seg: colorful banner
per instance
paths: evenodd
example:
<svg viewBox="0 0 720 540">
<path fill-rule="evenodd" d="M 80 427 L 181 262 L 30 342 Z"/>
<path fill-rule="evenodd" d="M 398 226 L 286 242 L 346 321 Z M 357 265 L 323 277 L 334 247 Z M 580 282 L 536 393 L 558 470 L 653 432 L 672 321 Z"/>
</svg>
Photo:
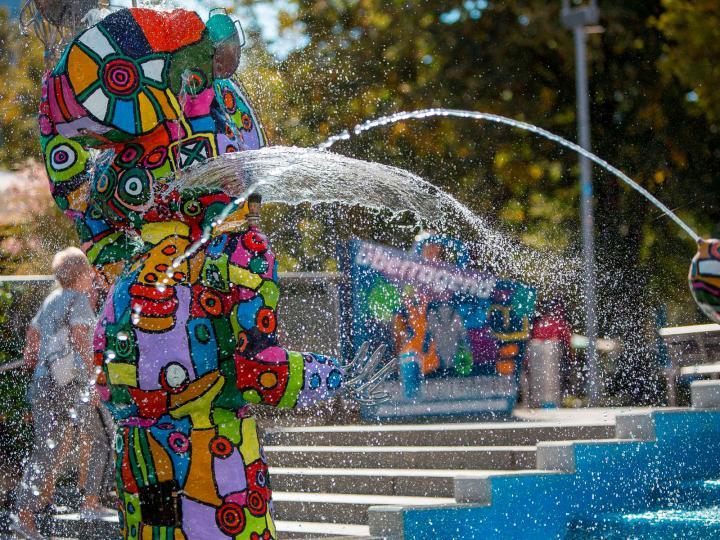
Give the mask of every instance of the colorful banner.
<svg viewBox="0 0 720 540">
<path fill-rule="evenodd" d="M 400 362 L 399 377 L 387 386 L 395 402 L 382 408 L 402 416 L 402 405 L 435 402 L 442 414 L 455 412 L 470 413 L 484 412 L 482 403 L 491 403 L 487 410 L 506 410 L 512 408 L 516 399 L 520 368 L 530 330 L 530 320 L 535 307 L 536 290 L 519 282 L 506 280 L 467 269 L 468 253 L 462 242 L 443 236 L 429 236 L 417 243 L 415 252 L 406 252 L 385 246 L 356 240 L 350 244 L 350 271 L 353 308 L 353 344 L 356 348 L 366 340 L 376 347 L 384 342 Z"/>
</svg>

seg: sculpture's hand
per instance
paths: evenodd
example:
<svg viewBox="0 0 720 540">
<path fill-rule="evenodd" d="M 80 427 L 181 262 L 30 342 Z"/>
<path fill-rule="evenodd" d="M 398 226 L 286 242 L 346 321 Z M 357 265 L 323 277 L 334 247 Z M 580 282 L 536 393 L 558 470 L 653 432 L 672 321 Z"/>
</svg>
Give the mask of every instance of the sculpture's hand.
<svg viewBox="0 0 720 540">
<path fill-rule="evenodd" d="M 345 372 L 345 381 L 343 385 L 344 393 L 351 399 L 363 405 L 375 405 L 387 401 L 391 398 L 387 392 L 377 390 L 385 377 L 397 368 L 397 360 L 394 358 L 381 365 L 387 346 L 382 345 L 369 355 L 369 342 L 364 342 L 353 359 L 344 366 Z"/>
</svg>

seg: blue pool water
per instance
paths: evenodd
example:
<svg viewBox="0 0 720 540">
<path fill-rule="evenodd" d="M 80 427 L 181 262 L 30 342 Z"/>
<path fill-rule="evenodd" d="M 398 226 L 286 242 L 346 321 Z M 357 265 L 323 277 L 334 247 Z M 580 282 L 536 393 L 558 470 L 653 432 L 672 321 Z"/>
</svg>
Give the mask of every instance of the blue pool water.
<svg viewBox="0 0 720 540">
<path fill-rule="evenodd" d="M 720 538 L 720 480 L 700 480 L 671 483 L 656 489 L 657 505 L 655 509 L 634 512 L 602 513 L 595 516 L 588 516 L 573 520 L 569 526 L 567 540 L 626 540 L 642 539 L 646 540 L 685 539 L 705 539 Z"/>
<path fill-rule="evenodd" d="M 542 443 L 538 446 L 538 457 L 544 470 L 492 475 L 485 479 L 466 479 L 461 485 L 468 500 L 462 504 L 431 507 L 414 507 L 380 508 L 372 513 L 379 526 L 371 524 L 371 532 L 380 537 L 387 522 L 412 540 L 613 540 L 720 539 L 720 410 L 684 409 L 617 415 L 618 439 L 609 440 Z"/>
</svg>

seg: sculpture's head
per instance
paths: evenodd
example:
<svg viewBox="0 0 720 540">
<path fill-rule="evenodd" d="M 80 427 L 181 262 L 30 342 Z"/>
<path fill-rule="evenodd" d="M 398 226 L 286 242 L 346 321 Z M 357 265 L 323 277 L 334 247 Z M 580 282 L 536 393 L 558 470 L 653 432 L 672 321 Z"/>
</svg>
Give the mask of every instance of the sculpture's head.
<svg viewBox="0 0 720 540">
<path fill-rule="evenodd" d="M 184 128 L 182 116 L 198 117 L 211 114 L 210 102 L 215 98 L 223 105 L 231 123 L 230 128 L 248 132 L 248 121 L 253 121 L 251 111 L 233 93 L 227 80 L 238 67 L 242 42 L 241 31 L 225 13 L 214 13 L 205 24 L 196 13 L 183 10 L 165 12 L 148 9 L 125 9 L 113 13 L 97 24 L 83 31 L 69 44 L 47 82 L 48 109 L 44 111 L 54 123 L 59 134 L 79 141 L 84 146 L 104 147 L 132 141 L 137 138 L 150 135 L 162 127 L 170 139 L 177 139 Z M 216 126 L 204 121 L 206 126 L 195 126 L 197 131 L 216 132 Z"/>
<path fill-rule="evenodd" d="M 92 208 L 112 224 L 139 229 L 147 220 L 164 221 L 165 217 L 145 215 L 154 205 L 159 183 L 165 184 L 180 170 L 222 154 L 262 147 L 265 143 L 264 133 L 240 87 L 230 77 L 237 69 L 244 40 L 241 29 L 223 12 L 212 12 L 206 23 L 194 12 L 183 10 L 165 11 L 133 8 L 116 11 L 78 34 L 69 44 L 45 81 L 39 119 L 44 153 L 55 199 L 62 209 L 85 211 L 79 200 L 93 202 Z M 109 150 L 107 160 L 97 160 L 92 172 L 89 148 Z M 86 215 L 83 220 L 89 223 L 95 218 Z"/>
<path fill-rule="evenodd" d="M 702 240 L 698 241 L 698 250 L 690 266 L 689 278 L 690 290 L 696 302 L 702 311 L 715 323 L 720 323 L 720 240 L 716 239 Z"/>
</svg>

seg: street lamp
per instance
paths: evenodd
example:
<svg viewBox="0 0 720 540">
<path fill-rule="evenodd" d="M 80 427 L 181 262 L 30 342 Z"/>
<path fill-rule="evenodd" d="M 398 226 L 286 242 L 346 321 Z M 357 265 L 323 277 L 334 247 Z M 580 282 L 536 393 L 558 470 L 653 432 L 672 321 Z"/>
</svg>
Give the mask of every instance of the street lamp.
<svg viewBox="0 0 720 540">
<path fill-rule="evenodd" d="M 596 345 L 597 335 L 597 324 L 595 278 L 594 234 L 593 190 L 590 159 L 580 155 L 581 189 L 581 217 L 585 281 L 584 285 L 586 320 L 586 331 L 588 342 L 586 351 L 588 367 L 588 385 L 589 405 L 594 406 L 598 405 L 599 391 L 599 377 Z M 573 31 L 575 47 L 576 69 L 577 124 L 579 145 L 590 152 L 591 146 L 588 82 L 586 52 L 586 37 L 588 27 L 596 26 L 599 18 L 599 11 L 596 0 L 590 0 L 589 4 L 574 7 L 570 7 L 570 0 L 562 0 L 561 20 L 564 26 Z"/>
</svg>

